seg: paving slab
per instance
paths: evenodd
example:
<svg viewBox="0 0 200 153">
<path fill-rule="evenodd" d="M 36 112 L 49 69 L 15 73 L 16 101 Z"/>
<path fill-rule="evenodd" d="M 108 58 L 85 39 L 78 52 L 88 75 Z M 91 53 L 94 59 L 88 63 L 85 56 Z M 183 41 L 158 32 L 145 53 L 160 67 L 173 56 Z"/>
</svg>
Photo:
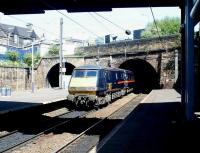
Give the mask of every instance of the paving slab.
<svg viewBox="0 0 200 153">
<path fill-rule="evenodd" d="M 67 89 L 51 88 L 45 88 L 36 90 L 35 91 L 33 94 L 31 91 L 17 91 L 11 92 L 11 96 L 0 96 L 0 114 L 3 114 L 8 112 L 17 110 L 31 107 L 41 105 L 47 104 L 59 101 L 66 100 L 68 93 Z"/>
<path fill-rule="evenodd" d="M 163 89 L 161 90 L 153 90 L 133 111 L 124 121 L 123 125 L 114 133 L 110 134 L 110 138 L 106 138 L 106 142 L 99 144 L 96 148 L 95 152 L 104 153 L 174 153 L 179 152 L 179 147 L 177 147 L 179 135 L 178 128 L 179 117 L 181 109 L 181 97 L 179 93 L 172 89 Z"/>
</svg>

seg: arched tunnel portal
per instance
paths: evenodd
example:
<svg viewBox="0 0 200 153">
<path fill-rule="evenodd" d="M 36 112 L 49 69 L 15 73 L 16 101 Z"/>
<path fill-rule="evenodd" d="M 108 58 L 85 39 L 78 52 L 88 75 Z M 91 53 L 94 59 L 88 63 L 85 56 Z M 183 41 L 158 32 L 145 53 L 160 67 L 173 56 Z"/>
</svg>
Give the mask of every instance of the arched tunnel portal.
<svg viewBox="0 0 200 153">
<path fill-rule="evenodd" d="M 133 72 L 135 77 L 135 85 L 134 92 L 137 93 L 148 93 L 153 89 L 159 88 L 159 76 L 154 68 L 151 64 L 144 60 L 140 59 L 130 59 L 121 64 L 119 67 L 120 68 L 129 70 Z"/>
<path fill-rule="evenodd" d="M 49 83 L 51 86 L 52 87 L 59 87 L 59 63 L 58 63 L 52 67 L 49 71 L 47 75 L 47 78 L 46 78 Z M 65 62 L 65 66 L 66 70 L 65 75 L 71 75 L 73 70 L 75 67 L 75 66 L 69 63 Z"/>
</svg>

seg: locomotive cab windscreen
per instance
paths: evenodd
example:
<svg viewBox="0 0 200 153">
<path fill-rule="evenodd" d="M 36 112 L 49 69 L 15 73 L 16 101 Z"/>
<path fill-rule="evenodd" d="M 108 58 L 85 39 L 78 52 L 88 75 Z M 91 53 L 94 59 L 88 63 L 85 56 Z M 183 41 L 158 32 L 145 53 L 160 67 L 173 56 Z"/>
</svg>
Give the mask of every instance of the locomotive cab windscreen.
<svg viewBox="0 0 200 153">
<path fill-rule="evenodd" d="M 77 94 L 77 92 L 81 92 L 85 93 L 87 91 L 94 91 L 96 90 L 97 82 L 98 70 L 79 69 L 75 69 L 72 74 L 72 76 L 69 86 L 69 93 L 72 94 L 76 92 Z"/>
</svg>

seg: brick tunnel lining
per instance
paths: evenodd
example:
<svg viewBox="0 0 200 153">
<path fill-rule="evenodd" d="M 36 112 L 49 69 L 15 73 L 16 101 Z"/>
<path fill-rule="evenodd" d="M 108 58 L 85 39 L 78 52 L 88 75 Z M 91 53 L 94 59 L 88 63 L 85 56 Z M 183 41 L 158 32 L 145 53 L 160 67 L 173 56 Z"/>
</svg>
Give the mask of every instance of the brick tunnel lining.
<svg viewBox="0 0 200 153">
<path fill-rule="evenodd" d="M 119 68 L 130 70 L 134 73 L 135 79 L 135 83 L 134 92 L 137 93 L 148 93 L 153 89 L 158 89 L 160 86 L 159 80 L 159 76 L 156 71 L 151 64 L 150 64 L 144 60 L 138 59 L 133 59 L 125 62 L 120 65 Z"/>
<path fill-rule="evenodd" d="M 47 75 L 47 80 L 51 86 L 52 87 L 59 87 L 59 63 L 58 63 L 52 67 L 49 71 Z M 66 71 L 65 75 L 71 75 L 73 70 L 75 67 L 75 66 L 69 63 L 65 62 L 65 65 Z"/>
</svg>

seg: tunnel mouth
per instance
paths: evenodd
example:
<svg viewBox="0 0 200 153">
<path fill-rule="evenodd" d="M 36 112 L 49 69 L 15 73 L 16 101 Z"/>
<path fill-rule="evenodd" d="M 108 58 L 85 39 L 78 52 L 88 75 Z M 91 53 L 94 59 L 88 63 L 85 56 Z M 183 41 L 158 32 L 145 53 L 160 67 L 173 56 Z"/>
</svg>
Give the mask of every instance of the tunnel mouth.
<svg viewBox="0 0 200 153">
<path fill-rule="evenodd" d="M 48 82 L 52 88 L 59 87 L 59 63 L 58 63 L 52 67 L 49 71 L 46 78 Z M 71 75 L 75 66 L 69 63 L 65 62 L 65 66 L 66 70 L 65 75 Z"/>
<path fill-rule="evenodd" d="M 119 66 L 119 68 L 120 68 L 132 71 L 134 74 L 135 80 L 134 93 L 142 93 L 146 94 L 151 92 L 150 91 L 153 89 L 157 89 L 160 88 L 159 81 L 159 76 L 153 66 L 146 61 L 141 59 L 132 59 L 127 61 L 126 61 Z"/>
</svg>

